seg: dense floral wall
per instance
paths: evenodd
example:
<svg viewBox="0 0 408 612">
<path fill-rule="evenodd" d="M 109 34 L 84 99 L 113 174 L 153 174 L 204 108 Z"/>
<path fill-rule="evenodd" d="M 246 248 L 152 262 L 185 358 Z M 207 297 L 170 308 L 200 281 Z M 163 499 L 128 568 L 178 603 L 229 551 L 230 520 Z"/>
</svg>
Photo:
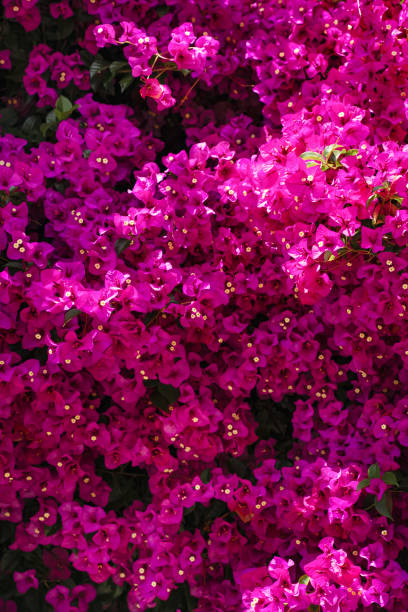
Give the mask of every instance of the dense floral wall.
<svg viewBox="0 0 408 612">
<path fill-rule="evenodd" d="M 0 611 L 58 611 L 254 612 L 382 610 L 400 612 L 408 609 L 408 339 L 408 60 L 408 4 L 393 0 L 69 0 L 2 0 L 0 43 Z"/>
</svg>

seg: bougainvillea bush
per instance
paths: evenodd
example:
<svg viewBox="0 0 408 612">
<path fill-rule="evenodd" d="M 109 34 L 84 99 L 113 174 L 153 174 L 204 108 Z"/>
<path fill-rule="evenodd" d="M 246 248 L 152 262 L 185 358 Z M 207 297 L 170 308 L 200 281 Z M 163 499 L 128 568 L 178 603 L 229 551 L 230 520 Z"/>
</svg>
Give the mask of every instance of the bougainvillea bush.
<svg viewBox="0 0 408 612">
<path fill-rule="evenodd" d="M 394 0 L 64 0 L 2 0 L 0 35 L 0 611 L 102 611 L 212 612 L 408 610 L 408 100 L 408 4 Z"/>
</svg>

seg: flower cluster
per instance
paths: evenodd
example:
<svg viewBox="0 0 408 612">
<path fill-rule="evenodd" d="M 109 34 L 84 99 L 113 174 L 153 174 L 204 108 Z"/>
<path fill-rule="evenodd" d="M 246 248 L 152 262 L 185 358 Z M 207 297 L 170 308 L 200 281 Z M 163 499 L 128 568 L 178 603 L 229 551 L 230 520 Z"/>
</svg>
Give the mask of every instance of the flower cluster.
<svg viewBox="0 0 408 612">
<path fill-rule="evenodd" d="M 68 612 L 164 609 L 209 612 L 316 610 L 327 612 L 384 608 L 392 612 L 408 609 L 407 449 L 408 445 L 408 109 L 406 100 L 408 9 L 391 0 L 361 3 L 266 0 L 252 3 L 79 0 L 42 6 L 31 0 L 2 1 L 9 34 L 33 30 L 17 87 L 15 82 L 22 56 L 15 47 L 0 52 L 0 66 L 9 80 L 0 114 L 0 493 L 0 610 L 25 609 L 37 597 L 37 608 Z M 67 33 L 61 48 L 49 23 Z"/>
<path fill-rule="evenodd" d="M 38 95 L 37 107 L 55 106 L 58 96 L 57 90 L 49 86 L 49 81 L 53 82 L 58 89 L 64 89 L 72 83 L 81 90 L 87 91 L 90 87 L 89 76 L 89 72 L 82 63 L 80 56 L 78 52 L 66 55 L 58 51 L 54 52 L 48 45 L 40 44 L 34 47 L 29 56 L 27 65 L 23 79 L 23 84 L 26 91 L 30 96 Z"/>
<path fill-rule="evenodd" d="M 168 85 L 160 83 L 158 78 L 152 76 L 155 67 L 159 77 L 169 70 L 177 70 L 186 71 L 198 79 L 203 78 L 208 58 L 214 58 L 219 47 L 219 42 L 206 33 L 198 38 L 194 34 L 194 28 L 192 23 L 185 23 L 171 31 L 171 40 L 165 52 L 171 57 L 165 57 L 158 52 L 157 45 L 157 39 L 153 36 L 148 36 L 131 22 L 121 22 L 119 33 L 111 24 L 102 24 L 94 27 L 94 32 L 97 46 L 102 48 L 108 45 L 126 45 L 124 50 L 133 77 L 142 77 L 144 84 L 140 91 L 142 98 L 150 97 L 155 100 L 159 111 L 173 106 L 177 101 L 171 96 L 171 90 Z M 162 60 L 166 63 L 161 66 L 157 64 L 157 60 Z"/>
<path fill-rule="evenodd" d="M 24 29 L 27 32 L 37 29 L 39 27 L 41 20 L 41 16 L 39 8 L 37 5 L 39 0 L 3 0 L 4 12 L 4 18 L 9 19 L 16 20 Z"/>
</svg>

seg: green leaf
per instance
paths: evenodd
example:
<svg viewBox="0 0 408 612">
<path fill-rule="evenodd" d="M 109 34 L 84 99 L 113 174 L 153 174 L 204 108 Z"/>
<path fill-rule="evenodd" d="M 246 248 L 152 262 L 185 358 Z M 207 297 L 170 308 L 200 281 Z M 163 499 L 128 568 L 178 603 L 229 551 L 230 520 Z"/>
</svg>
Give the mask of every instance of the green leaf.
<svg viewBox="0 0 408 612">
<path fill-rule="evenodd" d="M 368 478 L 359 482 L 358 486 L 357 487 L 357 491 L 359 491 L 366 487 L 370 484 L 370 479 Z"/>
<path fill-rule="evenodd" d="M 376 195 L 372 195 L 367 199 L 366 206 L 367 207 L 368 207 L 370 203 L 374 201 L 375 200 L 377 196 Z"/>
<path fill-rule="evenodd" d="M 112 596 L 113 599 L 116 599 L 120 597 L 124 591 L 124 586 L 117 585 L 115 590 Z"/>
<path fill-rule="evenodd" d="M 386 471 L 382 476 L 382 480 L 387 484 L 391 485 L 398 486 L 398 481 L 395 474 L 391 471 Z"/>
<path fill-rule="evenodd" d="M 54 132 L 55 132 L 58 126 L 58 121 L 54 109 L 47 114 L 46 118 L 46 122 L 41 124 L 39 129 L 44 139 L 47 135 L 49 131 Z"/>
<path fill-rule="evenodd" d="M 124 61 L 114 61 L 109 65 L 109 69 L 112 75 L 116 75 L 118 71 L 125 68 L 129 68 L 129 66 L 128 62 Z"/>
<path fill-rule="evenodd" d="M 207 484 L 210 482 L 211 478 L 211 470 L 208 468 L 206 468 L 200 475 L 200 477 L 201 481 L 205 484 Z"/>
<path fill-rule="evenodd" d="M 38 116 L 32 115 L 28 117 L 27 117 L 22 126 L 22 131 L 29 134 L 34 131 L 38 130 L 40 118 Z"/>
<path fill-rule="evenodd" d="M 40 129 L 41 135 L 42 135 L 45 140 L 46 138 L 47 133 L 50 128 L 51 127 L 44 123 L 40 125 Z"/>
<path fill-rule="evenodd" d="M 169 406 L 177 400 L 180 394 L 179 390 L 171 385 L 164 384 L 157 381 L 152 381 L 154 383 L 150 385 L 145 384 L 151 381 L 145 381 L 144 382 L 145 386 L 150 387 L 148 386 L 154 387 L 153 391 L 151 392 L 150 399 L 155 406 L 161 410 L 168 412 Z"/>
<path fill-rule="evenodd" d="M 57 100 L 55 108 L 55 116 L 58 121 L 61 121 L 68 118 L 72 113 L 72 112 L 78 108 L 77 106 L 72 104 L 70 100 L 66 97 L 61 95 Z M 48 121 L 48 115 L 47 117 L 47 123 Z"/>
<path fill-rule="evenodd" d="M 330 159 L 333 158 L 337 163 L 337 161 L 341 155 L 345 152 L 345 149 L 341 150 L 334 150 L 330 155 Z"/>
<path fill-rule="evenodd" d="M 92 62 L 94 58 L 94 57 L 89 51 L 85 49 L 81 49 L 79 52 L 82 62 L 87 66 L 89 66 Z"/>
<path fill-rule="evenodd" d="M 115 588 L 112 584 L 110 580 L 99 584 L 97 587 L 97 590 L 98 594 L 102 595 L 106 595 L 107 594 L 111 595 L 113 588 Z"/>
<path fill-rule="evenodd" d="M 386 492 L 379 501 L 377 498 L 375 501 L 375 507 L 379 514 L 388 518 L 392 520 L 392 499 L 390 493 Z"/>
<path fill-rule="evenodd" d="M 76 308 L 71 308 L 70 310 L 66 311 L 64 318 L 64 322 L 63 326 L 64 326 L 71 320 L 75 317 L 81 314 L 81 310 L 80 310 Z"/>
<path fill-rule="evenodd" d="M 389 180 L 388 182 L 387 180 L 385 181 L 379 185 L 374 187 L 372 191 L 375 192 L 384 189 L 388 189 L 390 186 Z"/>
<path fill-rule="evenodd" d="M 169 13 L 171 9 L 170 8 L 170 7 L 165 5 L 161 5 L 157 7 L 156 6 L 156 11 L 160 18 L 161 17 L 162 17 Z"/>
<path fill-rule="evenodd" d="M 106 75 L 105 79 L 103 81 L 103 86 L 106 91 L 109 95 L 114 95 L 115 87 L 114 89 L 115 77 L 109 72 L 107 72 Z"/>
<path fill-rule="evenodd" d="M 180 391 L 176 388 L 171 385 L 159 382 L 158 385 L 158 390 L 169 402 L 171 404 L 178 400 L 178 399 L 180 395 Z"/>
<path fill-rule="evenodd" d="M 56 115 L 55 110 L 51 110 L 46 116 L 46 124 L 48 125 L 52 125 L 57 124 L 57 119 Z"/>
<path fill-rule="evenodd" d="M 303 575 L 298 579 L 299 584 L 303 584 L 308 585 L 310 581 L 310 577 L 307 575 Z"/>
<path fill-rule="evenodd" d="M 58 122 L 62 121 L 68 118 L 71 114 L 77 107 L 73 107 L 72 110 L 68 111 L 64 113 L 59 113 L 57 110 L 56 113 L 58 121 Z"/>
<path fill-rule="evenodd" d="M 56 343 L 60 343 L 63 339 L 58 336 L 58 332 L 56 328 L 55 327 L 50 330 L 50 336 L 53 342 Z"/>
<path fill-rule="evenodd" d="M 338 147 L 337 143 L 335 143 L 324 148 L 323 152 L 323 156 L 327 161 L 330 156 Z"/>
<path fill-rule="evenodd" d="M 104 59 L 100 56 L 96 56 L 95 60 L 92 63 L 89 69 L 91 79 L 95 76 L 99 74 L 109 66 L 109 62 Z"/>
<path fill-rule="evenodd" d="M 64 113 L 71 110 L 72 106 L 73 106 L 70 100 L 65 96 L 61 95 L 62 96 L 59 96 L 56 102 L 55 111 L 57 112 Z"/>
<path fill-rule="evenodd" d="M 391 199 L 391 203 L 398 207 L 402 204 L 403 198 L 399 196 L 393 195 Z"/>
<path fill-rule="evenodd" d="M 368 476 L 370 479 L 379 478 L 381 477 L 380 470 L 377 462 L 368 468 Z"/>
<path fill-rule="evenodd" d="M 253 475 L 251 470 L 246 461 L 236 458 L 238 457 L 228 456 L 226 460 L 226 464 L 230 473 L 236 474 L 241 478 L 251 480 Z"/>
<path fill-rule="evenodd" d="M 120 255 L 131 243 L 131 241 L 127 239 L 123 238 L 119 238 L 116 242 L 114 248 L 117 254 Z"/>
<path fill-rule="evenodd" d="M 154 389 L 150 395 L 150 400 L 156 408 L 158 408 L 164 412 L 168 412 L 169 404 L 169 403 L 168 399 L 164 396 L 156 389 Z"/>
<path fill-rule="evenodd" d="M 158 381 L 154 379 L 149 379 L 147 380 L 143 380 L 143 383 L 146 388 L 153 388 L 157 387 L 158 383 Z"/>
<path fill-rule="evenodd" d="M 60 531 L 62 525 L 61 521 L 62 520 L 58 517 L 55 523 L 51 525 L 45 525 L 44 527 L 44 531 L 47 536 L 49 536 L 54 535 Z"/>
<path fill-rule="evenodd" d="M 311 167 L 318 166 L 319 164 L 318 162 L 314 161 L 309 161 L 305 163 L 308 168 Z"/>
<path fill-rule="evenodd" d="M 326 250 L 324 254 L 324 260 L 325 262 L 329 261 L 333 261 L 335 259 L 335 255 L 329 250 Z"/>
<path fill-rule="evenodd" d="M 359 150 L 357 149 L 351 149 L 349 150 L 342 150 L 344 151 L 343 154 L 345 156 L 356 156 L 359 152 Z"/>
<path fill-rule="evenodd" d="M 311 160 L 322 161 L 322 155 L 316 152 L 311 151 L 307 151 L 303 153 L 299 156 L 304 160 Z"/>
<path fill-rule="evenodd" d="M 134 81 L 135 80 L 131 73 L 130 75 L 127 75 L 120 79 L 119 84 L 121 91 L 121 93 L 125 93 L 124 92 Z"/>
<path fill-rule="evenodd" d="M 4 266 L 10 269 L 22 270 L 24 269 L 24 265 L 22 261 L 20 260 L 16 260 L 12 261 L 8 261 Z"/>
<path fill-rule="evenodd" d="M 142 320 L 145 325 L 149 325 L 157 316 L 160 311 L 159 310 L 155 310 L 145 314 Z"/>
</svg>

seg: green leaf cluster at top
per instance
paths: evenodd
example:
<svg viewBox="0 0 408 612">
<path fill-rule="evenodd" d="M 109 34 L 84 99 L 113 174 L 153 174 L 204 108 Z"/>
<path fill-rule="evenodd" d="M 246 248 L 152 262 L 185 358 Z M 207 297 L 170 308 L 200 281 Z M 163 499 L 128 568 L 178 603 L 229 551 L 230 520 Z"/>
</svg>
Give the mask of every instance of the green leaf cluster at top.
<svg viewBox="0 0 408 612">
<path fill-rule="evenodd" d="M 330 169 L 335 169 L 344 168 L 342 161 L 345 157 L 352 156 L 356 156 L 358 153 L 358 149 L 346 149 L 341 145 L 335 143 L 326 147 L 325 147 L 322 153 L 318 153 L 313 151 L 307 151 L 301 154 L 301 158 L 306 161 L 307 167 L 320 166 L 320 169 L 324 172 Z"/>
</svg>

